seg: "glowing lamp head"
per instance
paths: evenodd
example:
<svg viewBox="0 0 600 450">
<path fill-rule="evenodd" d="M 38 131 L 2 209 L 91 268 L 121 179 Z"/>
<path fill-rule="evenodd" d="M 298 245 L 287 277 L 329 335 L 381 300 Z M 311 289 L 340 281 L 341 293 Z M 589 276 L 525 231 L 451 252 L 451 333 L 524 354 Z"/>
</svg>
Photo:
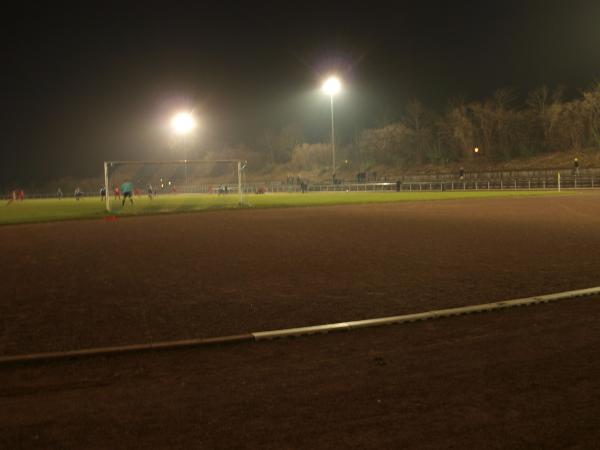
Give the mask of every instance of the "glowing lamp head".
<svg viewBox="0 0 600 450">
<path fill-rule="evenodd" d="M 171 125 L 176 134 L 186 134 L 193 130 L 196 126 L 196 123 L 192 115 L 188 113 L 179 113 L 173 117 L 171 121 Z"/>
<path fill-rule="evenodd" d="M 479 153 L 480 149 L 477 147 L 476 147 L 473 149 L 474 153 Z"/>
<path fill-rule="evenodd" d="M 330 77 L 323 83 L 322 88 L 323 92 L 324 92 L 329 95 L 332 96 L 340 92 L 341 88 L 341 84 L 340 80 L 336 77 Z"/>
</svg>

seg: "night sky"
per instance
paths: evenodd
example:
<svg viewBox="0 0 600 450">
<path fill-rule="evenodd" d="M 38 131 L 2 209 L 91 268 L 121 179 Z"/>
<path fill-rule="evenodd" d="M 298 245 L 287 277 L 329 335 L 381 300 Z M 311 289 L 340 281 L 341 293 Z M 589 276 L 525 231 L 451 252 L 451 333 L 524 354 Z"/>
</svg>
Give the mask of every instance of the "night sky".
<svg viewBox="0 0 600 450">
<path fill-rule="evenodd" d="M 449 98 L 462 96 L 468 100 L 481 99 L 500 87 L 513 87 L 523 97 L 529 89 L 542 84 L 566 86 L 571 96 L 600 77 L 600 1 L 502 1 L 486 2 L 398 1 L 386 5 L 375 2 L 308 3 L 296 4 L 284 2 L 243 7 L 213 3 L 140 2 L 137 6 L 105 3 L 74 9 L 70 6 L 34 7 L 4 14 L 2 26 L 1 154 L 0 187 L 6 189 L 17 183 L 28 185 L 67 175 L 99 176 L 104 159 L 176 159 L 167 126 L 170 115 L 178 110 L 193 108 L 201 124 L 195 144 L 199 150 L 243 142 L 253 145 L 264 129 L 295 123 L 305 131 L 307 141 L 327 140 L 329 102 L 318 90 L 322 77 L 334 71 L 344 79 L 345 92 L 336 99 L 336 119 L 341 143 L 349 139 L 354 132 L 399 118 L 408 100 L 414 97 L 441 111 Z"/>
</svg>

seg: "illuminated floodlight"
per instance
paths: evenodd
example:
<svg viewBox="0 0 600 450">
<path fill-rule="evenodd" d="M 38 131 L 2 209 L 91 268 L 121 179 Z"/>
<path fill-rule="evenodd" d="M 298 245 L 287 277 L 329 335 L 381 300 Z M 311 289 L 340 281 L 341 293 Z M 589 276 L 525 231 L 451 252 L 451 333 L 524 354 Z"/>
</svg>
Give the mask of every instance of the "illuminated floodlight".
<svg viewBox="0 0 600 450">
<path fill-rule="evenodd" d="M 189 113 L 182 112 L 177 114 L 173 117 L 171 121 L 171 125 L 176 134 L 186 134 L 193 130 L 196 126 L 196 122 L 193 116 Z"/>
<path fill-rule="evenodd" d="M 476 146 L 473 150 L 473 152 L 477 154 L 478 153 L 480 152 L 480 149 L 477 147 Z"/>
<path fill-rule="evenodd" d="M 322 90 L 327 94 L 331 96 L 332 96 L 340 92 L 341 88 L 341 82 L 337 77 L 333 76 L 325 80 L 322 86 Z"/>
</svg>

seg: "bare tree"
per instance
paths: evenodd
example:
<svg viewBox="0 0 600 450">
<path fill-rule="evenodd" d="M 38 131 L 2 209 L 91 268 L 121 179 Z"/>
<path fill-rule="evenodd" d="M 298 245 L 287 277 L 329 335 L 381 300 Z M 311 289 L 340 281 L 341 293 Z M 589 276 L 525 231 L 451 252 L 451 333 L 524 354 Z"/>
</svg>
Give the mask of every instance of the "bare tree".
<svg viewBox="0 0 600 450">
<path fill-rule="evenodd" d="M 467 106 L 462 98 L 450 100 L 448 108 L 445 114 L 439 122 L 438 131 L 440 137 L 442 141 L 448 149 L 447 156 L 451 159 L 459 160 L 470 154 L 472 149 L 476 143 L 476 130 Z"/>
<path fill-rule="evenodd" d="M 386 164 L 398 164 L 406 161 L 407 159 L 405 150 L 407 142 L 407 137 L 408 133 L 406 127 L 400 123 L 391 124 L 381 128 L 365 130 L 361 135 L 359 143 L 360 154 L 365 158 L 364 164 L 370 161 Z"/>
<path fill-rule="evenodd" d="M 600 148 L 600 82 L 598 82 L 589 89 L 583 92 L 583 98 L 581 104 L 581 112 L 585 121 L 586 132 L 587 136 L 587 143 L 591 146 L 595 146 L 596 148 Z"/>
<path fill-rule="evenodd" d="M 260 140 L 260 144 L 265 146 L 267 152 L 268 152 L 270 164 L 285 163 L 291 160 L 293 150 L 295 147 L 303 142 L 303 134 L 301 128 L 298 126 L 293 124 L 291 125 L 287 125 L 277 132 L 272 129 L 265 129 Z"/>
<path fill-rule="evenodd" d="M 552 91 L 545 85 L 535 89 L 529 93 L 526 103 L 527 107 L 526 114 L 530 126 L 528 132 L 530 143 L 543 151 L 551 150 L 556 147 L 557 143 L 555 135 L 555 131 L 560 119 L 562 108 L 562 97 L 564 89 L 560 87 Z"/>
<path fill-rule="evenodd" d="M 434 141 L 433 136 L 433 122 L 432 115 L 423 105 L 418 99 L 413 99 L 407 104 L 406 111 L 402 119 L 402 123 L 406 129 L 408 144 L 408 157 L 410 161 L 419 164 L 423 163 L 431 150 L 432 150 Z"/>
</svg>

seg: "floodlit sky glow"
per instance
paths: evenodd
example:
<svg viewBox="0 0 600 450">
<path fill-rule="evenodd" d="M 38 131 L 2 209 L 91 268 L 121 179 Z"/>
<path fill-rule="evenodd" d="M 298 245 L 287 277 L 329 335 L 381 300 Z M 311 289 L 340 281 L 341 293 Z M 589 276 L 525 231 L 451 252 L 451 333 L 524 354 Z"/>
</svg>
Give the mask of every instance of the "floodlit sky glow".
<svg viewBox="0 0 600 450">
<path fill-rule="evenodd" d="M 520 103 L 537 86 L 565 86 L 565 98 L 574 98 L 600 77 L 600 2 L 592 0 L 550 1 L 506 0 L 490 2 L 471 0 L 418 2 L 399 0 L 395 2 L 360 3 L 341 9 L 338 4 L 305 3 L 302 8 L 273 8 L 272 3 L 232 6 L 216 2 L 190 4 L 178 9 L 166 3 L 144 8 L 125 2 L 116 9 L 102 3 L 58 9 L 55 4 L 13 4 L 5 25 L 0 30 L 0 47 L 4 56 L 0 95 L 0 188 L 26 186 L 67 176 L 94 177 L 104 161 L 178 157 L 164 152 L 175 135 L 170 125 L 171 114 L 183 105 L 200 114 L 203 148 L 253 146 L 267 131 L 276 133 L 289 126 L 302 131 L 305 142 L 327 142 L 330 135 L 330 108 L 319 89 L 326 75 L 336 74 L 343 83 L 343 94 L 336 98 L 336 140 L 341 147 L 363 130 L 400 120 L 410 100 L 416 98 L 433 110 L 443 113 L 451 99 L 484 100 L 501 88 L 514 88 Z"/>
</svg>

